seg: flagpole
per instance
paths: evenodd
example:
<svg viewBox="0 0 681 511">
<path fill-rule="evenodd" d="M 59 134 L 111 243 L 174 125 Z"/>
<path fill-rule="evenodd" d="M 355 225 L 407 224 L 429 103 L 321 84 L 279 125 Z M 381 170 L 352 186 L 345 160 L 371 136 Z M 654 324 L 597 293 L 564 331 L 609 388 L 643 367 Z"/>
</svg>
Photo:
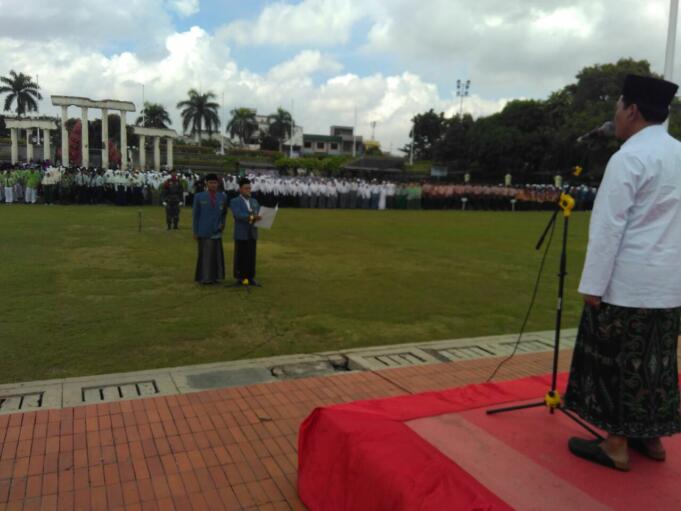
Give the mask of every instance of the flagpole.
<svg viewBox="0 0 681 511">
<path fill-rule="evenodd" d="M 221 149 L 221 155 L 225 155 L 225 142 L 224 137 L 225 139 L 224 132 L 223 134 L 221 129 L 220 131 Z M 221 109 L 223 121 L 224 123 L 226 120 L 224 104 L 224 90 L 222 93 Z M 225 130 L 227 124 L 225 122 L 225 126 L 224 124 Z"/>
<path fill-rule="evenodd" d="M 664 79 L 669 81 L 673 81 L 675 48 L 676 42 L 676 35 L 678 15 L 679 0 L 670 0 L 670 11 L 665 58 Z M 668 130 L 669 124 L 669 119 L 665 123 Z"/>
</svg>

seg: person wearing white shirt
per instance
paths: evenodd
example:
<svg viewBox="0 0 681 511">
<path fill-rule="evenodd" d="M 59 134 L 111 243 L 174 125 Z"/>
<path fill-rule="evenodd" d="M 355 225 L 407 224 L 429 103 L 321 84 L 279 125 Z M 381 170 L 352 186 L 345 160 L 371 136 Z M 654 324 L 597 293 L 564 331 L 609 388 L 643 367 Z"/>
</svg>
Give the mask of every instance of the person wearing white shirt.
<svg viewBox="0 0 681 511">
<path fill-rule="evenodd" d="M 571 453 L 590 461 L 621 470 L 629 470 L 629 447 L 652 459 L 664 461 L 666 454 L 660 438 L 681 432 L 680 396 L 677 363 L 677 344 L 681 306 L 681 143 L 669 135 L 663 125 L 678 86 L 657 78 L 628 75 L 615 114 L 616 136 L 625 142 L 609 161 L 595 201 L 590 223 L 588 248 L 579 290 L 584 297 L 585 305 L 575 346 L 564 406 L 609 434 L 604 442 L 571 438 L 568 444 Z"/>
</svg>

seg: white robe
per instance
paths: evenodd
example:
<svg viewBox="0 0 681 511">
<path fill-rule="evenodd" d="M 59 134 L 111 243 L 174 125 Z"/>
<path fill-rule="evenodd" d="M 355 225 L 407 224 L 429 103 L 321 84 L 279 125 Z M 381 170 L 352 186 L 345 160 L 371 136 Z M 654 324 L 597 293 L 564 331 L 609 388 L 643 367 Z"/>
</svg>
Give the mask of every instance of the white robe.
<svg viewBox="0 0 681 511">
<path fill-rule="evenodd" d="M 671 308 L 681 306 L 681 143 L 667 134 L 664 126 L 656 125 L 645 128 L 626 141 L 610 159 L 595 201 L 590 223 L 588 249 L 579 289 L 580 293 L 602 297 L 603 302 L 619 306 L 643 308 Z"/>
</svg>

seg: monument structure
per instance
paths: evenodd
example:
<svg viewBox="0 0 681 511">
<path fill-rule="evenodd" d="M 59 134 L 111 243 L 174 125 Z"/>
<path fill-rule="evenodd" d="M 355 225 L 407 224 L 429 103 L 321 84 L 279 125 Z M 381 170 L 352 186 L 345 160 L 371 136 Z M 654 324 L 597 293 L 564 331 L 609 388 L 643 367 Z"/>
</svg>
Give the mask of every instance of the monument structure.
<svg viewBox="0 0 681 511">
<path fill-rule="evenodd" d="M 43 159 L 50 159 L 51 149 L 50 131 L 58 128 L 54 120 L 49 119 L 31 118 L 5 118 L 6 127 L 10 129 L 11 141 L 11 161 L 13 165 L 18 164 L 19 154 L 19 148 L 18 141 L 20 129 L 26 129 L 26 158 L 29 163 L 33 158 L 33 148 L 32 137 L 34 129 L 43 130 L 44 139 L 43 154 Z"/>
<path fill-rule="evenodd" d="M 128 162 L 127 155 L 127 149 L 126 112 L 136 112 L 135 104 L 128 101 L 108 100 L 92 100 L 88 98 L 80 97 L 52 95 L 51 99 L 53 106 L 61 106 L 62 114 L 61 128 L 62 132 L 62 166 L 69 166 L 68 139 L 68 133 L 66 127 L 66 123 L 68 119 L 68 106 L 81 107 L 81 122 L 83 127 L 81 140 L 82 158 L 81 166 L 89 167 L 89 151 L 88 110 L 92 108 L 100 108 L 102 115 L 102 168 L 109 168 L 108 125 L 108 114 L 110 110 L 119 110 L 121 123 L 120 136 L 121 169 L 126 171 Z"/>
<path fill-rule="evenodd" d="M 173 140 L 178 137 L 175 130 L 171 129 L 134 126 L 133 131 L 139 138 L 139 165 L 142 170 L 146 170 L 146 151 L 145 147 L 146 137 L 153 137 L 154 170 L 159 171 L 161 167 L 160 146 L 160 142 L 161 138 L 166 138 L 166 165 L 168 169 L 172 169 L 174 165 L 173 160 Z"/>
</svg>

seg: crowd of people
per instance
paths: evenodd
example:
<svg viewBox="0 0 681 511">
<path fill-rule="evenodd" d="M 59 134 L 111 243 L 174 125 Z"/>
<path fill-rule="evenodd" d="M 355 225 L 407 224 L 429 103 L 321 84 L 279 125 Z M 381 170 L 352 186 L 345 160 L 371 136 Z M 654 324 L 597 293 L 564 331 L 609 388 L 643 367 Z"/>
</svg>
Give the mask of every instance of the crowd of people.
<svg viewBox="0 0 681 511">
<path fill-rule="evenodd" d="M 563 190 L 575 197 L 577 209 L 591 209 L 597 189 L 583 185 L 562 187 L 532 184 L 517 186 L 415 182 L 401 183 L 372 179 L 315 177 L 309 176 L 254 175 L 248 175 L 251 181 L 253 197 L 265 206 L 335 209 L 446 209 L 499 210 L 539 210 L 552 208 Z M 153 171 L 71 168 L 32 164 L 0 170 L 0 203 L 87 204 L 142 205 L 163 205 L 164 185 L 172 175 L 169 171 Z M 192 171 L 184 171 L 177 174 L 182 190 L 180 205 L 191 206 L 194 194 L 203 191 L 205 185 L 202 176 Z M 231 198 L 238 194 L 238 176 L 226 175 L 220 178 L 220 187 Z"/>
</svg>

